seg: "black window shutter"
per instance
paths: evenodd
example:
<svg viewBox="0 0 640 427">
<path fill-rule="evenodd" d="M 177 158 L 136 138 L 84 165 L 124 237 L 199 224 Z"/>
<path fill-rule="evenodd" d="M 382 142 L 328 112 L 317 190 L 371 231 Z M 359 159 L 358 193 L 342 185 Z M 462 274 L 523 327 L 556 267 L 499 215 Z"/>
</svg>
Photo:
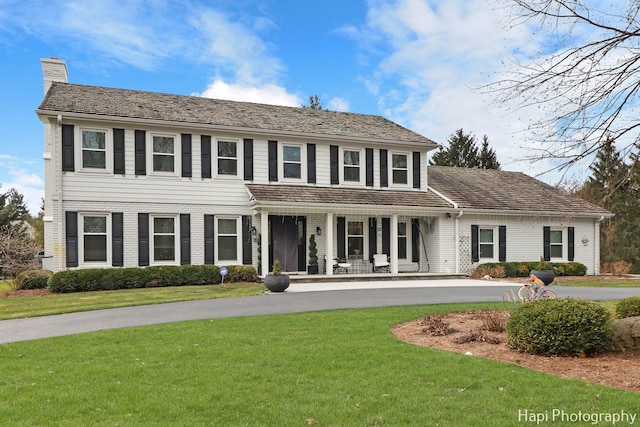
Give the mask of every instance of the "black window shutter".
<svg viewBox="0 0 640 427">
<path fill-rule="evenodd" d="M 506 242 L 506 226 L 503 225 L 498 228 L 499 234 L 499 261 L 502 262 L 506 262 L 506 253 L 507 249 Z"/>
<path fill-rule="evenodd" d="M 181 177 L 192 177 L 192 135 L 183 133 L 181 136 L 181 154 L 182 166 Z"/>
<path fill-rule="evenodd" d="M 246 138 L 243 140 L 244 148 L 244 180 L 252 181 L 254 179 L 253 160 L 253 139 Z"/>
<path fill-rule="evenodd" d="M 214 264 L 215 260 L 214 251 L 215 246 L 214 225 L 215 216 L 210 214 L 204 214 L 204 242 L 205 264 Z"/>
<path fill-rule="evenodd" d="M 471 225 L 471 254 L 472 262 L 479 262 L 479 225 Z"/>
<path fill-rule="evenodd" d="M 573 227 L 568 227 L 568 261 L 574 261 L 575 257 L 575 228 Z"/>
<path fill-rule="evenodd" d="M 278 160 L 277 151 L 278 145 L 277 141 L 269 140 L 268 143 L 268 157 L 269 177 L 269 181 L 278 181 Z"/>
<path fill-rule="evenodd" d="M 137 175 L 146 175 L 146 132 L 142 130 L 135 130 L 135 173 Z"/>
<path fill-rule="evenodd" d="M 377 219 L 374 217 L 370 217 L 369 220 L 368 234 L 369 242 L 369 261 L 373 263 L 373 256 L 377 251 Z"/>
<path fill-rule="evenodd" d="M 419 152 L 413 152 L 413 188 L 419 189 L 421 186 L 421 153 Z"/>
<path fill-rule="evenodd" d="M 114 174 L 125 174 L 125 129 L 113 128 L 113 137 L 114 169 Z"/>
<path fill-rule="evenodd" d="M 366 168 L 366 186 L 374 186 L 374 180 L 373 153 L 373 149 L 369 148 L 365 148 Z"/>
<path fill-rule="evenodd" d="M 74 171 L 74 126 L 72 125 L 62 124 L 62 171 Z"/>
<path fill-rule="evenodd" d="M 543 226 L 543 257 L 544 261 L 550 261 L 551 257 L 550 252 L 550 228 L 549 226 L 545 226 L 544 228 Z"/>
<path fill-rule="evenodd" d="M 384 149 L 380 149 L 380 187 L 388 187 L 388 150 Z"/>
<path fill-rule="evenodd" d="M 420 231 L 420 227 L 419 218 L 412 218 L 411 223 L 412 224 L 411 231 L 412 262 L 420 262 L 420 251 L 419 247 Z"/>
<path fill-rule="evenodd" d="M 149 242 L 150 244 L 149 235 L 149 213 L 138 213 L 138 255 L 139 259 L 138 264 L 140 266 L 148 266 L 150 262 L 149 255 Z"/>
<path fill-rule="evenodd" d="M 390 257 L 390 248 L 391 232 L 391 228 L 390 224 L 391 224 L 390 218 L 382 218 L 382 253 Z"/>
<path fill-rule="evenodd" d="M 307 146 L 307 183 L 316 183 L 316 144 L 308 143 Z"/>
<path fill-rule="evenodd" d="M 346 246 L 346 217 L 337 217 L 337 257 L 341 259 L 346 258 L 345 246 Z"/>
<path fill-rule="evenodd" d="M 65 214 L 66 242 L 66 267 L 78 267 L 78 213 L 74 211 L 67 211 Z"/>
<path fill-rule="evenodd" d="M 191 250 L 190 227 L 190 214 L 180 214 L 180 265 L 187 265 L 191 264 Z"/>
<path fill-rule="evenodd" d="M 336 145 L 330 145 L 330 184 L 339 184 L 339 162 L 338 155 L 339 147 Z"/>
<path fill-rule="evenodd" d="M 252 248 L 251 225 L 251 216 L 247 215 L 242 215 L 242 263 L 245 265 L 252 265 Z"/>
<path fill-rule="evenodd" d="M 120 267 L 124 265 L 123 258 L 123 213 L 117 213 L 115 212 L 111 214 L 112 226 L 112 266 L 116 267 Z"/>
<path fill-rule="evenodd" d="M 201 135 L 201 178 L 212 178 L 211 148 L 211 136 L 207 135 Z"/>
</svg>

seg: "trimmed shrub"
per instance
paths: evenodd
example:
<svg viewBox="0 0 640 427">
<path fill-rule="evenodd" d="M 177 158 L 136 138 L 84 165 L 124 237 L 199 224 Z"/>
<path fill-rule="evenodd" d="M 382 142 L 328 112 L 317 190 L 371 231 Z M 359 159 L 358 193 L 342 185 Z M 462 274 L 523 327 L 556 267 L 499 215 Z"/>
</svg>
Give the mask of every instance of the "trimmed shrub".
<svg viewBox="0 0 640 427">
<path fill-rule="evenodd" d="M 504 276 L 500 277 L 528 277 L 531 270 L 539 269 L 540 265 L 540 261 L 533 261 L 529 262 L 511 262 L 489 263 L 484 263 L 477 266 L 475 270 L 486 271 L 499 271 L 504 272 Z M 553 269 L 555 276 L 582 276 L 586 275 L 587 268 L 584 264 L 573 262 L 567 262 L 565 263 L 546 263 Z M 495 277 L 499 276 L 491 276 Z"/>
<path fill-rule="evenodd" d="M 618 319 L 630 317 L 640 316 L 640 297 L 631 297 L 620 300 L 616 305 L 615 312 Z"/>
<path fill-rule="evenodd" d="M 507 323 L 507 332 L 508 344 L 513 348 L 533 354 L 544 355 L 586 355 L 594 353 L 606 348 L 610 341 L 612 334 L 612 324 L 609 313 L 602 305 L 593 302 L 569 298 L 536 300 L 523 305 L 513 311 Z"/>
<path fill-rule="evenodd" d="M 49 291 L 59 293 L 104 290 L 130 289 L 152 287 L 219 284 L 221 280 L 218 266 L 210 265 L 187 265 L 183 266 L 155 266 L 140 268 L 120 268 L 67 270 L 54 273 L 49 282 Z M 229 266 L 225 282 L 255 282 L 257 278 L 257 272 L 253 266 Z"/>
<path fill-rule="evenodd" d="M 25 290 L 38 289 L 42 289 L 47 288 L 49 278 L 54 274 L 48 270 L 28 270 L 19 274 L 14 281 L 14 288 L 18 290 L 19 289 Z"/>
</svg>

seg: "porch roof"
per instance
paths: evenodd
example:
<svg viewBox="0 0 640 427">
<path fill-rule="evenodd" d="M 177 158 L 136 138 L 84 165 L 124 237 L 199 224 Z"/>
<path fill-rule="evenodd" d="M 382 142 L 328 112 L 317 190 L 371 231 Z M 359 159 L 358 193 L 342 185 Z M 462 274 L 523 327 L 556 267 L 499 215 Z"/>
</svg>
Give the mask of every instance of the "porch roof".
<svg viewBox="0 0 640 427">
<path fill-rule="evenodd" d="M 246 186 L 254 201 L 258 203 L 276 203 L 285 206 L 295 204 L 308 206 L 313 205 L 331 205 L 335 207 L 341 205 L 360 205 L 367 206 L 372 208 L 376 206 L 395 207 L 424 208 L 451 209 L 452 205 L 432 192 L 418 191 L 403 191 L 368 189 L 314 187 L 307 186 L 247 184 Z"/>
</svg>

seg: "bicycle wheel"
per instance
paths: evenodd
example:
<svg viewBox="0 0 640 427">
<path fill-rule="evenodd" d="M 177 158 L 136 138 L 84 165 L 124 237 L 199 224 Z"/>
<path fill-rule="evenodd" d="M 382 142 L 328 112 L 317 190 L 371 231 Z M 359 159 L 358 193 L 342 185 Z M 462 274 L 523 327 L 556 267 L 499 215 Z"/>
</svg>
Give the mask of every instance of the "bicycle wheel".
<svg viewBox="0 0 640 427">
<path fill-rule="evenodd" d="M 555 293 L 553 291 L 544 289 L 540 291 L 540 298 L 547 299 L 557 299 L 557 297 Z"/>
<path fill-rule="evenodd" d="M 517 292 L 519 298 L 522 302 L 526 302 L 531 300 L 535 298 L 535 293 L 531 287 L 529 286 L 521 286 L 523 287 L 519 288 L 518 293 Z"/>
</svg>

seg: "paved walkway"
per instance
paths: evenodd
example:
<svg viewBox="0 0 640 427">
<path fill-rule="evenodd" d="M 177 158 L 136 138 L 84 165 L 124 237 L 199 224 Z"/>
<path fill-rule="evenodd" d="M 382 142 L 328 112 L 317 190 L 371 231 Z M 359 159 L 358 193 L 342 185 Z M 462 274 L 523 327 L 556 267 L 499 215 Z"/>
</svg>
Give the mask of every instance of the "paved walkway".
<svg viewBox="0 0 640 427">
<path fill-rule="evenodd" d="M 446 279 L 442 280 L 428 280 L 318 283 L 293 283 L 286 292 L 247 297 L 203 300 L 111 309 L 32 318 L 0 321 L 0 344 L 110 329 L 194 320 L 341 309 L 466 302 L 501 301 L 507 291 L 516 292 L 523 282 L 495 282 L 466 279 Z M 575 297 L 593 300 L 619 299 L 631 296 L 640 296 L 640 288 L 582 288 L 553 286 L 558 297 Z"/>
</svg>

